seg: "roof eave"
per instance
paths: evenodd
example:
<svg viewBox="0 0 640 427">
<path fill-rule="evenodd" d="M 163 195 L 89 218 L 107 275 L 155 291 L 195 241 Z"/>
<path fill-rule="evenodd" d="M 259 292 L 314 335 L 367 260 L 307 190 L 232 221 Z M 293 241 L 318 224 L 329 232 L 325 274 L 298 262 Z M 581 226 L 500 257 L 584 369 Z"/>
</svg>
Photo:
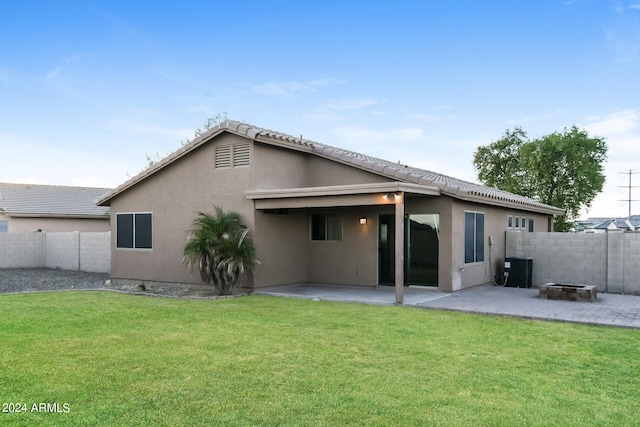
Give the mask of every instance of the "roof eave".
<svg viewBox="0 0 640 427">
<path fill-rule="evenodd" d="M 563 215 L 567 212 L 562 209 L 540 203 L 539 205 L 533 203 L 529 204 L 519 203 L 514 201 L 490 197 L 489 196 L 474 194 L 469 192 L 459 191 L 453 193 L 449 191 L 444 191 L 442 193 L 458 199 L 471 202 L 485 204 L 502 207 L 527 211 L 556 216 Z"/>
<path fill-rule="evenodd" d="M 404 192 L 408 193 L 437 196 L 440 196 L 440 190 L 435 187 L 430 187 L 403 182 L 389 182 L 387 183 L 379 183 L 329 186 L 276 189 L 254 190 L 245 192 L 246 198 L 251 200 L 300 197 L 316 197 L 367 194 Z"/>
<path fill-rule="evenodd" d="M 70 214 L 48 213 L 29 213 L 13 212 L 9 212 L 4 214 L 8 217 L 21 218 L 49 218 L 72 219 L 109 219 L 111 214 Z"/>
</svg>

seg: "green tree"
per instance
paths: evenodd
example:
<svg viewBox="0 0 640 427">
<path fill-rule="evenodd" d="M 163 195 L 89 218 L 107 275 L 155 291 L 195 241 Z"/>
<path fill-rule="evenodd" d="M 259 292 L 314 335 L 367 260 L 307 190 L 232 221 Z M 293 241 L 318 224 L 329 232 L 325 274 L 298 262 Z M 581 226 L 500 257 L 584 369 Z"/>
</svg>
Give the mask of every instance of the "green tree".
<svg viewBox="0 0 640 427">
<path fill-rule="evenodd" d="M 201 277 L 206 284 L 212 284 L 220 295 L 227 295 L 242 282 L 247 272 L 260 262 L 256 259 L 256 249 L 252 239 L 248 236 L 249 230 L 242 222 L 240 215 L 235 212 L 225 213 L 220 207 L 215 207 L 215 215 L 198 212 L 189 232 L 189 237 L 183 253 L 183 261 L 191 272 L 196 267 Z"/>
<path fill-rule="evenodd" d="M 586 131 L 578 129 L 575 125 L 570 128 L 535 139 L 529 139 L 521 128 L 505 132 L 502 138 L 486 146 L 481 146 L 475 151 L 473 162 L 480 181 L 487 185 L 535 199 L 543 203 L 558 207 L 566 210 L 566 214 L 555 218 L 554 231 L 569 231 L 582 208 L 589 208 L 594 199 L 602 190 L 605 180 L 603 167 L 607 154 L 607 146 L 604 138 L 590 137 Z"/>
</svg>

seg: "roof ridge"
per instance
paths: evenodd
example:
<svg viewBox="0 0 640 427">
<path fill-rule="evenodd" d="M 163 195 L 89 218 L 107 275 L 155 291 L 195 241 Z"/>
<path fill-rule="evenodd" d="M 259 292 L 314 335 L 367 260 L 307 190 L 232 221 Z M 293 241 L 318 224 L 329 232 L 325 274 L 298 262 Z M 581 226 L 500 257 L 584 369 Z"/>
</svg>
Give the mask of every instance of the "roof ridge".
<svg viewBox="0 0 640 427">
<path fill-rule="evenodd" d="M 205 143 L 219 132 L 226 131 L 255 140 L 267 143 L 272 142 L 276 145 L 284 144 L 293 149 L 297 146 L 303 147 L 316 155 L 336 161 L 396 180 L 421 185 L 437 187 L 445 194 L 459 198 L 475 201 L 486 199 L 501 201 L 515 205 L 534 207 L 559 213 L 561 209 L 542 203 L 534 199 L 439 173 L 391 161 L 342 148 L 332 146 L 288 134 L 235 120 L 226 119 L 215 126 L 124 183 L 98 200 L 99 204 L 107 203 L 111 198 L 168 165 L 178 158 Z"/>
</svg>

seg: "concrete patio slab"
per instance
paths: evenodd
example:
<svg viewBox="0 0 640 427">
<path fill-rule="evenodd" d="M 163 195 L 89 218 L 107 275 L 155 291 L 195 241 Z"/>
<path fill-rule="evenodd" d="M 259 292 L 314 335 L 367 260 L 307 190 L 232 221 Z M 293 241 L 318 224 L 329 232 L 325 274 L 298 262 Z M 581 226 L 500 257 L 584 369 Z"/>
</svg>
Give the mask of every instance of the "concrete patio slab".
<svg viewBox="0 0 640 427">
<path fill-rule="evenodd" d="M 590 302 L 581 302 L 539 299 L 538 289 L 506 288 L 489 285 L 484 285 L 452 293 L 444 293 L 428 288 L 410 287 L 404 289 L 404 306 L 506 316 L 551 321 L 557 321 L 596 325 L 623 327 L 640 329 L 640 296 L 599 293 L 597 300 Z M 296 284 L 294 285 L 278 286 L 256 290 L 255 294 L 301 298 L 316 300 L 351 302 L 387 305 L 395 305 L 394 287 L 361 287 L 320 284 Z"/>
<path fill-rule="evenodd" d="M 252 293 L 257 294 L 300 298 L 316 300 L 350 302 L 385 305 L 395 305 L 395 288 L 391 286 L 367 287 L 333 285 L 327 284 L 305 284 L 299 284 L 285 285 L 259 289 Z M 432 301 L 450 296 L 452 294 L 439 292 L 435 289 L 409 287 L 404 289 L 404 305 L 416 306 Z"/>
</svg>

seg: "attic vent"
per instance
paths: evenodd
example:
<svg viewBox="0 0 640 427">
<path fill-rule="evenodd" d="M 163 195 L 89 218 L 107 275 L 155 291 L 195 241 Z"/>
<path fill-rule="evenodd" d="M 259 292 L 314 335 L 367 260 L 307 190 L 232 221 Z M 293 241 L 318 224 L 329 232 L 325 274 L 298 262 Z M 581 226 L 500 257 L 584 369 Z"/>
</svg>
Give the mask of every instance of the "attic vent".
<svg viewBox="0 0 640 427">
<path fill-rule="evenodd" d="M 250 143 L 243 143 L 241 144 L 237 144 L 233 146 L 233 166 L 236 167 L 242 166 L 246 166 L 250 165 Z"/>
<path fill-rule="evenodd" d="M 251 154 L 250 143 L 241 143 L 230 145 L 215 147 L 215 158 L 214 163 L 216 169 L 220 168 L 224 168 L 248 166 L 250 165 Z"/>
<path fill-rule="evenodd" d="M 215 148 L 215 168 L 224 168 L 231 167 L 231 146 L 220 146 Z"/>
</svg>

